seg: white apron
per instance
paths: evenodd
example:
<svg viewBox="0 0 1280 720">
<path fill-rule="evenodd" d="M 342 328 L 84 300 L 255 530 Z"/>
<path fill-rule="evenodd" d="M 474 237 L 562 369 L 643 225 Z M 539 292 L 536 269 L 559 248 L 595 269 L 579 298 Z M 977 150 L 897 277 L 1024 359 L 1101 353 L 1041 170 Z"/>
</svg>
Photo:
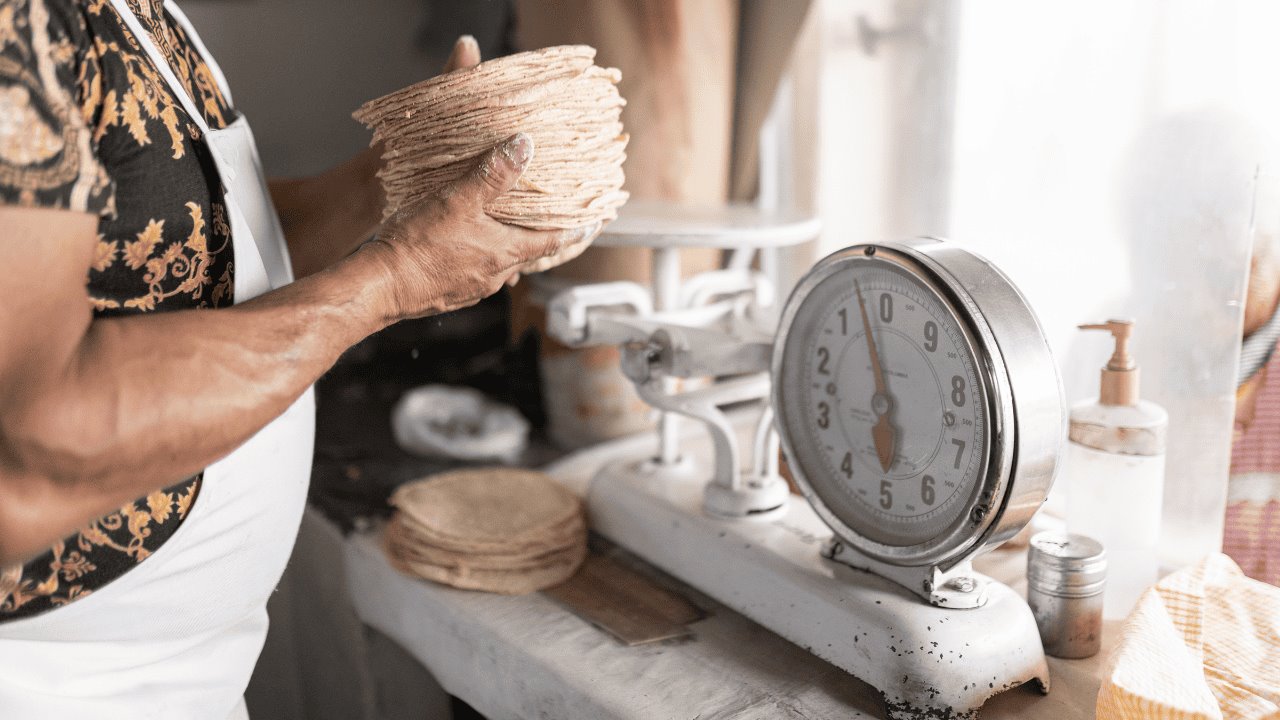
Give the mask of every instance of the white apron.
<svg viewBox="0 0 1280 720">
<path fill-rule="evenodd" d="M 280 578 L 293 547 L 305 502 L 314 440 L 314 397 L 310 388 L 287 411 L 229 455 L 206 469 L 198 498 L 184 523 L 151 557 L 90 596 L 31 618 L 0 624 L 0 720 L 92 718 L 102 720 L 155 718 L 191 720 L 247 718 L 242 696 L 260 652 L 267 630 L 266 601 Z M 227 129 L 209 130 L 203 116 L 124 0 L 111 1 L 208 142 L 222 180 L 234 248 L 234 301 L 241 302 L 293 280 L 283 234 L 270 200 L 250 129 L 243 115 Z M 181 11 L 170 1 L 165 5 L 200 51 L 230 102 L 226 81 Z"/>
</svg>

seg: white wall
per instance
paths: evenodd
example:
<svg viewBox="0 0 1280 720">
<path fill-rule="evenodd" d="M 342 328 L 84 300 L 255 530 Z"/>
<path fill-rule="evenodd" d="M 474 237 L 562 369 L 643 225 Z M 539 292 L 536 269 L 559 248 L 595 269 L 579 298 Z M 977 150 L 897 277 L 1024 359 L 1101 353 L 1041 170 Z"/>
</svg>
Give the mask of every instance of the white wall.
<svg viewBox="0 0 1280 720">
<path fill-rule="evenodd" d="M 959 4 L 919 0 L 826 0 L 814 4 L 823 52 L 819 84 L 819 200 L 824 223 L 823 254 L 857 242 L 945 232 L 950 201 L 952 101 L 954 90 L 954 47 Z"/>
</svg>

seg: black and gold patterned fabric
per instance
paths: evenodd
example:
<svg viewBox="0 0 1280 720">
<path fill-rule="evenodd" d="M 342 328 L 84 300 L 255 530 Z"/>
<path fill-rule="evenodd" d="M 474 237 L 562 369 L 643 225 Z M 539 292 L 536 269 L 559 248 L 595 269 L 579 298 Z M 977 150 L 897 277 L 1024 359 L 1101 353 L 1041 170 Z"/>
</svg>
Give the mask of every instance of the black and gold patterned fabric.
<svg viewBox="0 0 1280 720">
<path fill-rule="evenodd" d="M 64 209 L 98 215 L 98 245 L 85 283 L 96 317 L 227 306 L 233 302 L 233 245 L 217 170 L 203 136 L 108 0 L 0 0 L 0 204 Z M 0 623 L 45 612 L 90 594 L 144 561 L 171 536 L 187 516 L 200 490 L 200 475 L 125 505 L 23 565 L 0 572 Z M 128 1 L 213 129 L 225 127 L 238 117 L 219 89 L 209 68 L 159 0 Z"/>
</svg>

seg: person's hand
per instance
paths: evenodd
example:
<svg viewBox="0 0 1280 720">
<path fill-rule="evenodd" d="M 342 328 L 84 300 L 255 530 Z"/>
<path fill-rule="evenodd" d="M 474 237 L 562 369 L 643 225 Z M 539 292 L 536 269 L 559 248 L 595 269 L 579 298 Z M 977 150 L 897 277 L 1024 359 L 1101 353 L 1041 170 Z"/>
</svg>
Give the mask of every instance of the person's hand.
<svg viewBox="0 0 1280 720">
<path fill-rule="evenodd" d="M 480 50 L 476 39 L 470 35 L 465 35 L 458 38 L 443 68 L 442 73 L 449 73 L 461 69 L 473 67 L 479 64 L 481 60 Z"/>
<path fill-rule="evenodd" d="M 560 265 L 581 255 L 595 237 L 595 233 L 585 234 L 580 241 L 563 247 L 557 254 L 551 257 L 541 258 L 525 265 L 507 281 L 509 285 L 514 285 L 521 274 L 534 274 Z M 481 62 L 481 53 L 477 42 L 473 36 L 465 35 L 458 38 L 443 68 L 443 74 L 476 66 Z"/>
<path fill-rule="evenodd" d="M 536 260 L 521 267 L 520 273 L 512 277 L 508 284 L 514 285 L 519 276 L 539 273 L 558 266 L 576 258 L 586 250 L 599 233 L 602 227 L 601 223 L 597 223 L 583 231 L 580 239 L 567 245 L 554 255 Z"/>
<path fill-rule="evenodd" d="M 600 224 L 573 230 L 536 231 L 498 222 L 484 213 L 483 206 L 513 188 L 534 153 L 532 140 L 522 132 L 508 139 L 481 158 L 473 170 L 435 196 L 393 215 L 384 223 L 375 240 L 365 245 L 358 254 L 377 263 L 385 280 L 385 311 L 389 320 L 423 316 L 466 307 L 494 293 L 523 271 L 578 254 L 600 230 Z"/>
</svg>

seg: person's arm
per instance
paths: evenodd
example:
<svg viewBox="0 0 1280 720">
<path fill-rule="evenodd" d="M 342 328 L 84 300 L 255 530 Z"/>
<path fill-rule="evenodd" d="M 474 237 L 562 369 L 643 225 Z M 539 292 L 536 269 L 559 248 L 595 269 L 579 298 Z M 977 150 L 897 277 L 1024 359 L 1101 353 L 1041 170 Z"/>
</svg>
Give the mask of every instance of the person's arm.
<svg viewBox="0 0 1280 720">
<path fill-rule="evenodd" d="M 193 474 L 228 453 L 287 408 L 350 345 L 392 321 L 460 308 L 495 292 L 520 266 L 579 242 L 583 232 L 536 232 L 497 223 L 482 212 L 482 205 L 513 186 L 533 149 L 523 134 L 490 153 L 471 174 L 440 195 L 384 224 L 378 240 L 319 273 L 234 307 L 93 319 L 84 285 L 96 240 L 95 216 L 48 209 L 0 208 L 0 566 L 21 560 L 125 502 Z"/>
<path fill-rule="evenodd" d="M 268 180 L 269 190 L 286 236 L 295 277 L 301 278 L 323 269 L 348 255 L 369 238 L 380 222 L 385 198 L 376 174 L 382 165 L 382 146 L 378 145 L 361 152 L 349 160 L 323 173 L 311 177 Z M 472 36 L 463 36 L 458 39 L 443 69 L 445 73 L 477 65 L 481 59 L 478 45 Z"/>
</svg>

